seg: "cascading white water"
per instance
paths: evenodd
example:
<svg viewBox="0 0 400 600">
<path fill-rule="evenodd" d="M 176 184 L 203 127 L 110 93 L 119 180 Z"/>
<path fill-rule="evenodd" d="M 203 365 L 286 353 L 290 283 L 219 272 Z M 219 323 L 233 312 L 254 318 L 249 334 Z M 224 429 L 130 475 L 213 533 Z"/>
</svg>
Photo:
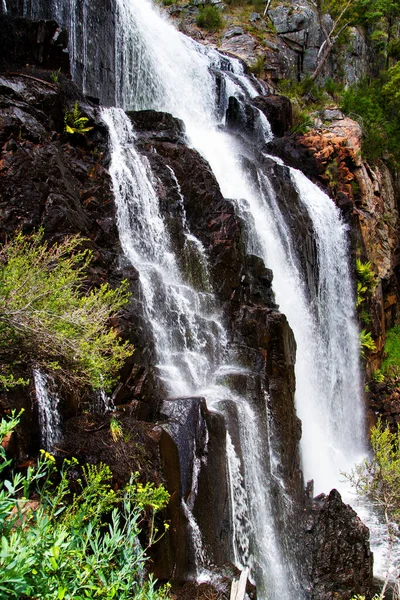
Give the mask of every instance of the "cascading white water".
<svg viewBox="0 0 400 600">
<path fill-rule="evenodd" d="M 262 172 L 258 172 L 258 187 L 251 181 L 242 166 L 241 149 L 230 135 L 219 130 L 214 83 L 210 71 L 217 68 L 224 81 L 225 97 L 219 104 L 226 108 L 228 96 L 252 97 L 258 92 L 244 76 L 239 63 L 200 46 L 177 32 L 161 18 L 148 0 L 138 3 L 127 0 L 118 0 L 119 12 L 118 40 L 121 56 L 119 66 L 121 74 L 118 99 L 122 106 L 137 109 L 152 108 L 169 112 L 185 121 L 190 143 L 207 158 L 225 196 L 233 199 L 247 226 L 250 251 L 261 256 L 274 273 L 274 290 L 281 309 L 287 316 L 297 341 L 296 394 L 298 412 L 303 421 L 302 458 L 306 477 L 314 479 L 316 491 L 328 491 L 333 487 L 340 487 L 340 470 L 348 471 L 364 453 L 363 413 L 358 358 L 357 330 L 354 319 L 354 304 L 347 260 L 348 252 L 346 229 L 337 210 L 330 199 L 298 172 L 291 170 L 292 181 L 299 193 L 299 200 L 307 210 L 315 231 L 318 254 L 318 292 L 311 302 L 291 236 L 280 210 L 270 182 Z M 270 132 L 263 122 L 264 138 L 268 139 Z"/>
<path fill-rule="evenodd" d="M 121 110 L 108 109 L 102 112 L 109 129 L 112 153 L 111 172 L 117 207 L 117 219 L 124 252 L 139 272 L 145 309 L 154 334 L 158 361 L 157 366 L 168 392 L 173 396 L 185 396 L 196 394 L 204 396 L 211 408 L 226 398 L 236 405 L 242 425 L 240 435 L 247 489 L 245 494 L 253 528 L 241 545 L 251 545 L 251 560 L 261 596 L 273 600 L 289 600 L 293 577 L 287 575 L 288 567 L 281 553 L 274 527 L 274 520 L 266 474 L 266 462 L 261 455 L 265 444 L 254 413 L 244 400 L 233 396 L 227 388 L 218 387 L 216 398 L 209 386 L 224 357 L 227 337 L 217 315 L 213 295 L 206 289 L 195 290 L 184 278 L 179 269 L 167 226 L 160 211 L 148 162 L 134 149 L 135 136 L 128 118 Z M 190 504 L 183 507 L 187 514 L 194 541 L 197 545 L 197 561 L 205 557 L 199 538 L 200 532 L 190 512 Z M 198 266 L 204 270 L 205 255 L 199 241 L 192 245 L 192 252 L 197 250 Z M 233 492 L 235 502 L 239 501 L 236 512 L 243 510 L 243 498 L 236 498 Z M 182 211 L 182 229 L 187 230 L 186 217 Z M 194 237 L 186 230 L 186 237 Z M 236 466 L 232 463 L 231 474 Z"/>
<path fill-rule="evenodd" d="M 61 420 L 58 407 L 59 399 L 54 390 L 54 383 L 51 377 L 42 373 L 39 369 L 34 369 L 33 373 L 34 379 L 36 396 L 38 405 L 39 423 L 41 434 L 41 442 L 44 449 L 50 452 L 54 452 L 54 447 L 61 437 Z"/>
<path fill-rule="evenodd" d="M 347 228 L 340 216 L 340 212 L 328 197 L 299 171 L 291 169 L 291 177 L 299 193 L 299 199 L 307 209 L 313 223 L 318 260 L 318 288 L 316 297 L 312 299 L 315 336 L 311 343 L 308 331 L 297 327 L 295 334 L 300 354 L 305 347 L 309 346 L 317 377 L 312 379 L 313 389 L 307 391 L 298 403 L 298 411 L 303 423 L 304 440 L 302 445 L 303 463 L 306 476 L 315 480 L 316 492 L 327 491 L 330 486 L 341 487 L 341 472 L 349 472 L 365 453 L 364 441 L 365 437 L 360 374 L 358 332 L 354 316 L 355 299 L 352 288 L 348 262 L 349 248 L 347 237 Z M 309 378 L 310 367 L 306 373 L 296 369 L 298 385 L 308 385 L 304 380 Z M 323 431 L 324 441 L 315 440 L 314 431 Z"/>
<path fill-rule="evenodd" d="M 206 385 L 220 361 L 225 347 L 224 330 L 218 317 L 214 315 L 215 308 L 212 294 L 206 290 L 196 290 L 188 284 L 181 274 L 168 229 L 160 209 L 150 168 L 146 160 L 134 148 L 135 137 L 129 120 L 121 110 L 110 109 L 103 112 L 103 117 L 109 128 L 112 148 L 112 161 L 110 172 L 113 180 L 118 209 L 117 216 L 121 241 L 125 254 L 138 270 L 148 319 L 151 324 L 157 344 L 158 362 L 157 367 L 168 391 L 174 396 L 190 396 Z M 196 254 L 200 270 L 204 262 L 204 256 L 199 252 L 200 244 L 192 244 L 191 253 Z"/>
<path fill-rule="evenodd" d="M 291 247 L 290 235 L 267 177 L 259 171 L 259 190 L 252 184 L 242 166 L 240 148 L 231 135 L 218 131 L 213 79 L 210 73 L 211 68 L 218 68 L 225 78 L 226 95 L 255 96 L 258 92 L 243 75 L 239 62 L 222 57 L 214 50 L 205 49 L 176 31 L 159 16 L 149 1 L 134 3 L 129 0 L 119 0 L 121 48 L 126 47 L 124 65 L 130 64 L 128 77 L 123 86 L 122 104 L 136 109 L 151 108 L 167 111 L 184 120 L 190 141 L 208 160 L 225 196 L 233 198 L 247 225 L 250 250 L 262 257 L 274 273 L 274 288 L 278 303 L 287 317 L 294 332 L 298 348 L 296 374 L 298 412 L 303 421 L 302 456 L 306 477 L 314 479 L 316 491 L 326 491 L 340 484 L 340 471 L 349 469 L 363 453 L 363 415 L 359 375 L 357 331 L 354 319 L 354 304 L 348 264 L 348 248 L 346 228 L 337 209 L 329 198 L 298 171 L 291 170 L 291 177 L 299 192 L 299 199 L 307 209 L 315 230 L 318 253 L 319 287 L 317 295 L 310 304 L 295 248 Z M 264 123 L 265 136 L 269 132 Z"/>
<path fill-rule="evenodd" d="M 3 13 L 6 14 L 8 13 L 7 7 L 6 0 L 2 0 L 2 3 Z"/>
</svg>

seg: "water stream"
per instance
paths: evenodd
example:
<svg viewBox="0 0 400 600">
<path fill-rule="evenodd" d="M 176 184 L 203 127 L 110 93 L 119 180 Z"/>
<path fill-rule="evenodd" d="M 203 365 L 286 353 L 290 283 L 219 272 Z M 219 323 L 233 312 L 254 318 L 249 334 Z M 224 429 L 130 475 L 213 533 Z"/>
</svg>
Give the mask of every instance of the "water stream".
<svg viewBox="0 0 400 600">
<path fill-rule="evenodd" d="M 46 375 L 36 368 L 33 372 L 36 396 L 38 407 L 39 422 L 41 434 L 41 442 L 43 449 L 52 453 L 56 452 L 55 444 L 61 439 L 61 419 L 58 406 L 59 404 L 59 398 L 54 388 L 54 382 L 50 376 Z"/>
</svg>

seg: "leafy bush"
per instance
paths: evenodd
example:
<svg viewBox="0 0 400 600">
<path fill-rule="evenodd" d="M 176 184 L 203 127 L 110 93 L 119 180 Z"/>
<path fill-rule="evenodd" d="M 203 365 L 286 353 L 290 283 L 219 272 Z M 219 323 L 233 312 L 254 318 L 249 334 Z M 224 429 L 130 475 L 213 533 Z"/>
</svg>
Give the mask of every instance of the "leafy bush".
<svg viewBox="0 0 400 600">
<path fill-rule="evenodd" d="M 400 160 L 400 148 L 398 142 L 400 131 L 400 114 L 396 105 L 388 96 L 390 87 L 385 87 L 388 75 L 384 75 L 373 81 L 364 81 L 357 85 L 350 87 L 343 93 L 340 107 L 343 112 L 360 123 L 363 133 L 362 153 L 365 159 L 373 162 L 382 157 L 390 158 L 395 166 Z M 395 72 L 392 80 L 395 87 Z"/>
<path fill-rule="evenodd" d="M 391 577 L 398 576 L 396 565 L 390 563 L 392 548 L 397 538 L 396 533 L 397 527 L 400 523 L 400 425 L 397 426 L 397 431 L 393 432 L 379 420 L 371 430 L 371 444 L 373 453 L 371 457 L 365 460 L 346 476 L 359 495 L 368 499 L 384 519 L 389 542 L 389 548 L 386 579 L 379 597 L 382 600 L 385 596 L 385 590 Z"/>
<path fill-rule="evenodd" d="M 200 9 L 196 21 L 198 26 L 209 31 L 215 31 L 221 28 L 223 24 L 223 21 L 219 10 L 216 6 L 212 5 L 206 5 Z"/>
<path fill-rule="evenodd" d="M 166 506 L 169 497 L 163 486 L 147 488 L 146 493 L 133 477 L 125 489 L 117 492 L 111 488 L 111 472 L 106 465 L 84 467 L 80 478 L 76 479 L 79 470 L 76 459 L 64 461 L 59 475 L 59 483 L 55 486 L 51 480 L 56 473 L 54 457 L 43 451 L 36 467 L 30 467 L 25 476 L 18 472 L 0 484 L 0 526 L 1 538 L 0 561 L 0 597 L 8 599 L 26 597 L 39 598 L 43 600 L 81 600 L 91 598 L 127 600 L 159 600 L 166 597 L 167 587 L 156 592 L 153 580 L 145 575 L 146 554 L 138 539 L 141 521 L 145 510 L 156 511 Z M 13 418 L 7 422 L 3 419 L 0 424 L 0 444 L 17 424 L 19 419 Z M 11 460 L 6 460 L 5 449 L 0 445 L 0 473 L 10 466 Z M 154 542 L 154 533 L 149 537 L 149 546 Z M 35 491 L 35 499 L 29 499 L 29 493 Z M 72 494 L 71 483 L 79 490 Z"/>
<path fill-rule="evenodd" d="M 9 369 L 8 364 L 35 367 L 54 374 L 60 382 L 69 387 L 89 385 L 95 388 L 110 389 L 123 363 L 133 353 L 133 347 L 121 340 L 110 322 L 129 299 L 126 281 L 118 289 L 111 289 L 107 283 L 93 290 L 85 290 L 85 276 L 92 257 L 89 250 L 80 250 L 82 239 L 78 236 L 67 237 L 63 242 L 49 247 L 43 240 L 43 236 L 40 232 L 29 237 L 19 234 L 0 250 L 0 383 L 5 387 L 21 382 L 21 378 L 14 378 L 13 369 Z"/>
</svg>

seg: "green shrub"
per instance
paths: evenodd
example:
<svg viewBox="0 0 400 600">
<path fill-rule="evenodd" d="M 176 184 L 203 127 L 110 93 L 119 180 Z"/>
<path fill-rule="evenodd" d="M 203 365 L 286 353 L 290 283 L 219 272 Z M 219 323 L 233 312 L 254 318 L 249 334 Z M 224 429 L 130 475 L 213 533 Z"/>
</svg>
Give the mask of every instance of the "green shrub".
<svg viewBox="0 0 400 600">
<path fill-rule="evenodd" d="M 221 28 L 223 24 L 223 21 L 219 10 L 216 6 L 212 5 L 206 5 L 200 9 L 196 21 L 198 26 L 209 31 L 215 31 Z"/>
<path fill-rule="evenodd" d="M 385 156 L 396 166 L 400 160 L 400 148 L 398 141 L 400 134 L 400 113 L 395 103 L 397 86 L 396 73 L 392 71 L 392 78 L 386 87 L 387 74 L 383 74 L 380 78 L 372 81 L 364 81 L 357 85 L 349 87 L 342 95 L 340 107 L 343 112 L 360 123 L 363 133 L 362 153 L 364 158 L 372 162 Z M 388 93 L 394 88 L 393 101 Z"/>
<path fill-rule="evenodd" d="M 43 233 L 39 232 L 29 237 L 19 234 L 0 250 L 0 384 L 6 388 L 22 382 L 18 367 L 25 369 L 40 368 L 47 372 L 52 372 L 59 382 L 68 387 L 87 386 L 98 388 L 111 389 L 126 358 L 132 354 L 134 348 L 120 339 L 116 330 L 111 326 L 110 321 L 129 300 L 128 285 L 126 281 L 117 289 L 111 289 L 108 283 L 94 289 L 87 289 L 86 275 L 92 256 L 90 251 L 81 249 L 83 241 L 79 236 L 68 237 L 62 242 L 49 247 L 43 240 Z"/>
<path fill-rule="evenodd" d="M 393 432 L 388 426 L 384 426 L 379 419 L 377 423 L 371 430 L 371 436 L 372 456 L 366 459 L 349 474 L 344 474 L 359 495 L 368 499 L 373 507 L 379 512 L 385 524 L 389 544 L 388 561 L 386 567 L 386 577 L 381 592 L 377 597 L 383 600 L 385 596 L 385 591 L 391 577 L 398 575 L 397 566 L 395 562 L 395 556 L 391 557 L 393 547 L 397 540 L 396 529 L 393 525 L 400 525 L 400 426 L 397 424 L 397 431 Z"/>
<path fill-rule="evenodd" d="M 381 370 L 380 369 L 376 369 L 372 374 L 372 380 L 378 383 L 382 383 L 385 379 L 385 377 Z"/>
<path fill-rule="evenodd" d="M 386 340 L 384 351 L 384 358 L 381 369 L 385 375 L 394 376 L 398 376 L 400 373 L 400 326 L 396 326 L 387 331 Z"/>
<path fill-rule="evenodd" d="M 17 472 L 0 484 L 0 527 L 1 537 L 0 560 L 0 598 L 15 599 L 30 597 L 45 600 L 79 600 L 99 598 L 105 600 L 160 600 L 167 596 L 167 588 L 156 591 L 152 579 L 145 573 L 146 554 L 139 541 L 140 525 L 145 511 L 151 511 L 153 524 L 155 512 L 166 505 L 169 497 L 163 486 L 149 486 L 144 494 L 143 487 L 133 478 L 123 490 L 114 491 L 111 486 L 111 471 L 104 465 L 83 467 L 81 477 L 76 479 L 79 466 L 75 459 L 64 461 L 58 476 L 59 483 L 53 485 L 52 480 L 57 473 L 54 457 L 43 450 L 36 467 L 30 467 L 25 476 Z M 0 426 L 0 444 L 4 438 L 19 422 L 14 416 L 9 422 L 2 420 Z M 11 461 L 6 459 L 4 448 L 0 445 L 0 474 L 10 467 Z M 149 546 L 155 542 L 154 533 L 149 536 Z M 34 500 L 28 498 L 31 492 L 35 492 Z M 76 490 L 72 494 L 72 484 Z"/>
</svg>

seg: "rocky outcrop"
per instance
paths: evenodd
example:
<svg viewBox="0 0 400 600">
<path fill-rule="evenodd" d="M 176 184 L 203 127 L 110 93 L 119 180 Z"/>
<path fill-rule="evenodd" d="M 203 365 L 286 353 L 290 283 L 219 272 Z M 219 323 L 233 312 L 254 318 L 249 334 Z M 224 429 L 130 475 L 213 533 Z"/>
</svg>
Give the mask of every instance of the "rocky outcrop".
<svg viewBox="0 0 400 600">
<path fill-rule="evenodd" d="M 59 70 L 65 74 L 69 74 L 69 56 L 67 51 L 68 35 L 67 31 L 63 29 L 54 21 L 39 21 L 33 22 L 23 18 L 12 18 L 0 14 L 0 42 L 2 49 L 0 60 L 0 70 L 5 71 L 10 67 L 14 69 L 24 69 L 28 66 L 37 66 L 55 71 Z"/>
<path fill-rule="evenodd" d="M 1 185 L 0 204 L 1 226 L 0 237 L 3 241 L 18 229 L 28 233 L 42 227 L 50 244 L 66 235 L 79 233 L 87 239 L 86 244 L 93 252 L 94 257 L 89 274 L 90 285 L 98 285 L 106 280 L 117 285 L 124 277 L 129 277 L 133 300 L 127 307 L 119 322 L 120 332 L 135 344 L 137 350 L 122 372 L 121 384 L 114 394 L 114 404 L 128 403 L 142 414 L 150 415 L 156 411 L 158 397 L 149 370 L 153 348 L 150 332 L 142 320 L 138 289 L 139 282 L 135 270 L 126 264 L 121 253 L 115 219 L 115 208 L 108 171 L 108 135 L 96 109 L 81 102 L 81 111 L 90 117 L 93 129 L 87 136 L 64 134 L 64 114 L 81 95 L 76 87 L 61 75 L 58 85 L 49 82 L 50 71 L 39 71 L 35 68 L 34 74 L 0 75 L 0 179 Z M 25 418 L 37 422 L 36 405 L 30 396 L 33 390 L 24 393 L 20 391 L 3 396 L 1 403 L 4 409 L 14 406 L 18 408 L 25 407 Z M 30 427 L 24 432 L 19 449 L 20 456 L 32 453 L 39 441 L 37 429 Z M 90 398 L 67 397 L 62 406 L 65 420 L 75 414 L 80 403 L 82 409 L 90 402 Z M 130 325 L 133 315 L 136 325 L 134 331 Z"/>
<path fill-rule="evenodd" d="M 312 600 L 349 600 L 356 595 L 364 596 L 370 599 L 372 590 L 372 575 L 373 557 L 368 544 L 369 532 L 351 508 L 343 503 L 340 495 L 336 490 L 332 490 L 328 496 L 322 495 L 316 497 L 307 513 L 306 537 L 310 551 L 311 565 L 311 579 L 313 583 Z"/>
</svg>

